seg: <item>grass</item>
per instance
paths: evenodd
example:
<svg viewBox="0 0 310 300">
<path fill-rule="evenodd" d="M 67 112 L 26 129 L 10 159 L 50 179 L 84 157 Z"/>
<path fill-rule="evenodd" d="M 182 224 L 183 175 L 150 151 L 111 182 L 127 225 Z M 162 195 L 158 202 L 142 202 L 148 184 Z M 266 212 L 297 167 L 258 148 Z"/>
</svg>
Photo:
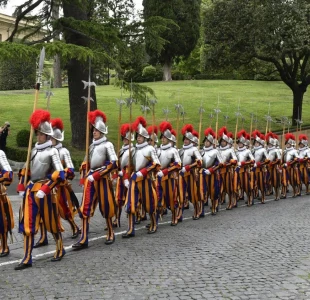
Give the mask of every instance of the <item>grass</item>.
<svg viewBox="0 0 310 300">
<path fill-rule="evenodd" d="M 201 103 L 205 111 L 203 115 L 202 130 L 210 125 L 215 129 L 216 117 L 210 118 L 219 101 L 218 107 L 221 111 L 218 118 L 219 127 L 226 125 L 224 115 L 228 116 L 227 124 L 228 130 L 234 132 L 236 124 L 236 113 L 239 103 L 242 116 L 239 120 L 239 130 L 243 127 L 249 132 L 251 120 L 250 114 L 254 113 L 258 124 L 253 126 L 265 133 L 266 125 L 265 115 L 269 113 L 274 119 L 283 116 L 292 116 L 292 92 L 283 82 L 239 81 L 220 80 L 200 81 L 189 81 L 155 82 L 146 84 L 155 91 L 158 102 L 155 107 L 157 124 L 166 119 L 162 109 L 171 110 L 168 119 L 176 130 L 177 116 L 174 105 L 180 103 L 184 108 L 185 116 L 180 118 L 179 132 L 184 123 L 192 123 L 197 131 L 199 122 L 199 108 Z M 33 89 L 23 91 L 0 91 L 0 124 L 8 120 L 11 124 L 11 133 L 7 141 L 9 147 L 16 147 L 16 135 L 19 130 L 31 128 L 28 121 L 33 109 L 34 93 Z M 120 97 L 120 89 L 111 85 L 109 86 L 100 86 L 96 88 L 98 108 L 106 113 L 108 119 L 107 124 L 109 128 L 108 138 L 117 145 L 118 118 L 118 107 L 115 100 Z M 65 127 L 65 139 L 64 143 L 72 152 L 72 156 L 81 159 L 85 152 L 70 148 L 71 132 L 69 114 L 68 88 L 53 89 L 54 95 L 51 99 L 50 110 L 52 118 L 59 117 L 63 119 Z M 304 97 L 303 112 L 303 126 L 310 124 L 310 117 L 308 113 L 310 109 L 310 96 L 306 93 Z M 45 90 L 41 89 L 37 108 L 46 108 Z M 122 111 L 122 124 L 129 121 L 128 109 L 124 107 Z M 140 109 L 140 104 L 133 106 L 133 118 L 143 114 Z M 281 130 L 281 124 L 271 123 L 271 130 Z M 152 122 L 152 115 L 148 114 L 146 118 L 150 126 Z M 123 99 L 130 95 L 123 94 Z"/>
</svg>

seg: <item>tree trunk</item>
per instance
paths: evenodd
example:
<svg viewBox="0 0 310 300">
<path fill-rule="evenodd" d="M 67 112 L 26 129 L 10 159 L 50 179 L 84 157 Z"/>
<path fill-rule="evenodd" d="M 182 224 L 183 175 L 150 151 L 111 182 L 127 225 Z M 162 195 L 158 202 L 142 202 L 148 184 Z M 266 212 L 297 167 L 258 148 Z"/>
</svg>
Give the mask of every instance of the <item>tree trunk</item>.
<svg viewBox="0 0 310 300">
<path fill-rule="evenodd" d="M 171 71 L 171 64 L 172 66 L 171 62 L 166 62 L 163 66 L 163 81 L 170 81 L 172 80 Z"/>
<path fill-rule="evenodd" d="M 296 120 L 302 120 L 302 110 L 303 98 L 305 91 L 299 84 L 298 86 L 293 89 L 293 106 L 292 125 L 295 126 L 296 126 L 297 123 Z"/>
<path fill-rule="evenodd" d="M 68 73 L 69 102 L 70 106 L 70 116 L 72 136 L 72 146 L 82 150 L 85 149 L 87 112 L 87 103 L 85 103 L 81 97 L 83 96 L 87 97 L 89 91 L 85 88 L 81 80 L 88 81 L 89 71 L 89 62 L 81 62 L 75 59 L 71 59 L 66 66 Z M 80 1 L 64 1 L 63 7 L 64 17 L 72 17 L 78 20 L 88 20 L 87 10 L 88 4 L 88 0 L 84 0 Z M 90 41 L 83 36 L 75 32 L 66 29 L 64 32 L 65 39 L 67 43 L 89 47 Z M 97 106 L 96 101 L 95 88 L 91 87 L 91 96 L 94 101 L 91 101 L 91 110 L 95 110 Z M 93 81 L 93 75 L 91 81 Z"/>
<path fill-rule="evenodd" d="M 54 76 L 53 85 L 54 88 L 60 88 L 62 87 L 61 64 L 59 55 L 55 55 L 54 59 L 53 68 L 53 72 Z"/>
</svg>

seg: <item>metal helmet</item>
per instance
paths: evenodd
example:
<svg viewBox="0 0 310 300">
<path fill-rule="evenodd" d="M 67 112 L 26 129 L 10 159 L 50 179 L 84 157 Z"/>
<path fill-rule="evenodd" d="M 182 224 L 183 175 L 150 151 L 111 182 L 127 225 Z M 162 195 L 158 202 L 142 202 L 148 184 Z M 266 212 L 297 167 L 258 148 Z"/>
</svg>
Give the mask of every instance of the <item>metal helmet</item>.
<svg viewBox="0 0 310 300">
<path fill-rule="evenodd" d="M 265 139 L 268 145 L 269 144 L 270 144 L 274 146 L 277 146 L 277 143 L 275 137 L 274 139 L 274 134 L 272 132 L 268 132 L 270 133 L 267 133 Z"/>
<path fill-rule="evenodd" d="M 177 134 L 175 130 L 173 129 L 171 129 L 171 141 L 176 144 L 177 142 L 176 136 Z"/>
<path fill-rule="evenodd" d="M 299 144 L 303 144 L 304 146 L 308 146 L 308 140 L 306 135 L 304 134 L 300 134 L 298 138 L 299 140 Z"/>
<path fill-rule="evenodd" d="M 61 142 L 62 141 L 64 140 L 64 134 L 63 127 L 64 129 L 63 122 L 60 118 L 56 118 L 51 120 L 51 125 L 53 129 L 53 133 L 52 137 L 56 140 Z"/>
<path fill-rule="evenodd" d="M 225 142 L 230 143 L 230 139 L 228 135 L 227 136 L 228 132 L 227 129 L 225 126 L 221 128 L 221 130 L 220 128 L 218 133 L 219 141 L 220 142 L 222 140 L 227 141 Z"/>
<path fill-rule="evenodd" d="M 204 133 L 205 137 L 203 142 L 205 142 L 207 139 L 211 144 L 215 144 L 216 142 L 215 133 L 210 126 L 209 128 L 205 129 Z"/>
<path fill-rule="evenodd" d="M 107 120 L 106 116 L 103 112 L 99 110 L 94 110 L 96 111 L 91 111 L 88 113 L 88 117 L 89 121 L 93 126 L 95 128 L 99 131 L 104 134 L 107 134 L 108 132 L 108 126 L 105 124 Z"/>
<path fill-rule="evenodd" d="M 158 143 L 158 135 L 157 137 L 158 130 L 157 126 L 153 125 L 155 126 L 151 125 L 153 126 L 149 126 L 147 129 L 147 131 L 149 135 L 149 139 L 155 141 L 153 142 Z"/>
<path fill-rule="evenodd" d="M 149 136 L 148 132 L 145 127 L 146 127 L 146 121 L 143 117 L 139 116 L 132 125 L 132 130 L 136 132 L 136 134 L 140 135 L 147 139 L 149 138 Z"/>
<path fill-rule="evenodd" d="M 160 139 L 162 136 L 166 137 L 169 141 L 176 142 L 176 138 L 175 137 L 172 133 L 171 130 L 172 130 L 172 126 L 169 122 L 165 121 L 159 125 L 159 129 L 161 133 Z M 174 141 L 173 139 L 174 137 Z"/>
<path fill-rule="evenodd" d="M 264 146 L 265 144 L 265 136 L 262 134 L 258 135 L 260 136 L 256 135 L 255 140 L 256 141 L 261 145 Z"/>
<path fill-rule="evenodd" d="M 40 109 L 39 109 L 35 111 L 34 111 L 31 116 L 29 121 L 35 131 L 38 131 L 44 134 L 51 136 L 53 135 L 53 131 L 52 127 L 50 123 L 50 114 L 48 111 Z"/>
<path fill-rule="evenodd" d="M 192 142 L 196 143 L 195 138 L 194 140 L 193 130 L 194 130 L 192 125 L 191 124 L 187 124 L 185 125 L 184 125 L 181 131 L 183 136 L 183 141 L 186 138 L 190 140 Z"/>
<path fill-rule="evenodd" d="M 295 140 L 295 136 L 291 133 L 286 133 L 285 136 L 285 145 L 287 144 L 291 144 L 293 146 L 297 145 L 296 144 Z"/>
<path fill-rule="evenodd" d="M 130 128 L 130 124 L 122 124 L 120 130 L 120 132 L 122 139 L 127 139 L 129 141 L 134 141 L 134 135 L 131 133 Z"/>
<path fill-rule="evenodd" d="M 247 145 L 247 134 L 245 130 L 244 129 L 240 130 L 237 134 L 237 143 L 242 143 L 243 145 Z"/>
</svg>

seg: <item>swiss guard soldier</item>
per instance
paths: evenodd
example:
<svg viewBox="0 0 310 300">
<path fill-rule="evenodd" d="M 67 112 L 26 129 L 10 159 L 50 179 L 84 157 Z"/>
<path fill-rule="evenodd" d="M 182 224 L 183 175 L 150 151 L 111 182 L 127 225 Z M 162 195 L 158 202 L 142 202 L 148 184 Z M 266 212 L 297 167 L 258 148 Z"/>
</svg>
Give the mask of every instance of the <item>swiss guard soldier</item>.
<svg viewBox="0 0 310 300">
<path fill-rule="evenodd" d="M 204 141 L 204 148 L 200 151 L 202 158 L 202 168 L 200 171 L 200 187 L 201 199 L 203 200 L 207 193 L 210 197 L 212 206 L 211 207 L 211 214 L 216 215 L 218 208 L 218 203 L 220 195 L 221 183 L 219 169 L 223 165 L 223 160 L 218 150 L 214 148 L 216 142 L 216 138 L 215 133 L 211 128 L 207 128 L 204 133 L 205 136 Z M 202 207 L 202 211 L 201 214 L 204 215 L 203 203 L 201 203 Z"/>
<path fill-rule="evenodd" d="M 253 134 L 254 142 L 253 153 L 255 161 L 256 167 L 253 168 L 253 172 L 255 173 L 255 180 L 257 187 L 257 188 L 261 193 L 261 203 L 264 204 L 265 202 L 266 179 L 266 166 L 269 162 L 269 158 L 266 150 L 264 146 L 265 146 L 265 137 L 264 135 L 254 131 Z"/>
<path fill-rule="evenodd" d="M 80 215 L 82 219 L 82 227 L 80 240 L 72 246 L 73 250 L 79 250 L 88 247 L 88 239 L 90 218 L 93 216 L 96 208 L 99 202 L 99 209 L 103 217 L 105 218 L 108 231 L 105 244 L 109 245 L 115 242 L 115 237 L 112 222 L 112 217 L 115 216 L 116 205 L 111 180 L 110 173 L 117 168 L 117 157 L 112 143 L 107 140 L 108 128 L 106 125 L 106 116 L 101 110 L 89 111 L 88 118 L 93 127 L 93 142 L 89 148 L 89 157 L 85 159 L 81 167 L 82 177 L 84 180 L 84 186 L 82 202 L 80 209 Z M 90 170 L 86 173 L 88 163 Z"/>
<path fill-rule="evenodd" d="M 133 172 L 130 178 L 129 183 L 126 201 L 125 209 L 128 214 L 128 221 L 129 223 L 127 232 L 122 235 L 123 238 L 135 237 L 135 217 L 136 211 L 140 202 L 142 207 L 144 207 L 148 214 L 149 212 L 151 223 L 147 233 L 152 234 L 157 231 L 156 213 L 157 205 L 157 198 L 155 182 L 155 177 L 157 172 L 160 168 L 160 164 L 154 147 L 148 144 L 149 135 L 146 129 L 146 120 L 142 117 L 138 117 L 132 125 L 132 129 L 136 132 L 136 147 L 133 158 Z"/>
<path fill-rule="evenodd" d="M 253 189 L 253 182 L 251 185 L 251 179 L 250 168 L 253 163 L 254 165 L 254 158 L 250 150 L 246 148 L 247 139 L 246 138 L 247 133 L 243 129 L 237 133 L 237 141 L 238 147 L 236 152 L 237 160 L 238 160 L 234 175 L 234 189 L 236 197 L 240 196 L 239 195 L 239 188 L 244 191 L 247 196 L 247 206 L 251 206 L 253 202 L 253 197 L 252 193 Z"/>
<path fill-rule="evenodd" d="M 198 150 L 194 145 L 195 141 L 193 133 L 193 127 L 191 124 L 187 124 L 182 128 L 183 142 L 183 147 L 179 150 L 179 154 L 181 159 L 182 164 L 182 168 L 179 174 L 179 194 L 181 207 L 180 207 L 178 215 L 178 220 L 181 221 L 183 220 L 183 213 L 185 196 L 187 195 L 194 207 L 194 212 L 193 219 L 196 220 L 200 219 L 199 201 L 200 196 L 197 185 L 198 179 L 198 170 L 201 166 L 202 160 L 201 156 Z"/>
<path fill-rule="evenodd" d="M 277 145 L 276 140 L 273 133 L 271 132 L 267 133 L 266 137 L 265 137 L 267 145 L 267 151 L 270 162 L 269 161 L 268 174 L 268 181 L 267 181 L 269 185 L 268 190 L 269 188 L 269 194 L 272 194 L 272 189 L 274 190 L 275 194 L 275 199 L 276 201 L 280 199 L 280 192 L 281 178 L 279 170 L 280 165 L 281 161 L 281 155 L 276 146 Z"/>
<path fill-rule="evenodd" d="M 156 151 L 158 147 L 158 129 L 156 125 L 150 125 L 152 126 L 148 126 L 147 131 L 149 135 L 148 143 L 155 148 Z"/>
<path fill-rule="evenodd" d="M 30 178 L 25 188 L 24 184 L 26 168 L 22 169 L 20 178 L 20 182 L 18 186 L 18 192 L 24 197 L 20 211 L 19 226 L 19 232 L 22 232 L 24 236 L 24 256 L 20 264 L 15 267 L 15 270 L 21 270 L 32 266 L 32 251 L 34 243 L 34 236 L 38 230 L 40 219 L 42 219 L 44 225 L 47 230 L 52 233 L 56 243 L 56 250 L 52 261 L 60 261 L 66 253 L 63 246 L 61 231 L 63 230 L 61 226 L 60 221 L 57 202 L 57 198 L 50 192 L 54 187 L 65 179 L 65 173 L 63 169 L 57 149 L 53 148 L 50 138 L 53 134 L 52 127 L 50 123 L 50 112 L 43 110 L 37 110 L 31 115 L 30 122 L 35 131 L 37 138 L 37 142 L 31 152 L 30 161 Z M 51 174 L 51 170 L 54 170 Z"/>
<path fill-rule="evenodd" d="M 14 217 L 10 200 L 6 193 L 6 186 L 10 185 L 13 179 L 13 173 L 11 168 L 8 162 L 4 151 L 0 150 L 0 240 L 1 242 L 0 257 L 8 256 L 10 252 L 7 241 L 8 233 L 12 234 L 12 230 L 14 227 Z"/>
<path fill-rule="evenodd" d="M 293 189 L 293 198 L 300 195 L 300 182 L 299 171 L 297 167 L 299 160 L 299 156 L 297 151 L 294 147 L 296 144 L 294 135 L 288 132 L 285 136 L 285 143 L 286 147 L 283 153 L 282 168 L 283 166 L 282 175 L 282 192 L 281 199 L 285 199 L 286 197 L 288 184 L 290 183 Z"/>
<path fill-rule="evenodd" d="M 227 136 L 228 133 L 226 127 L 222 127 L 219 131 L 218 135 L 219 137 L 219 145 L 220 143 L 219 149 L 221 156 L 223 160 L 223 166 L 220 171 L 223 183 L 221 189 L 221 202 L 224 203 L 226 194 L 228 194 L 229 200 L 228 204 L 226 208 L 228 210 L 232 209 L 234 204 L 234 200 L 233 181 L 233 167 L 237 162 L 237 158 L 234 150 L 232 147 L 232 138 Z"/>
<path fill-rule="evenodd" d="M 119 151 L 118 157 L 119 161 L 118 165 L 119 169 L 117 180 L 116 189 L 116 194 L 115 192 L 116 197 L 117 205 L 118 206 L 116 215 L 117 219 L 117 226 L 120 227 L 120 220 L 122 209 L 125 203 L 127 193 L 129 185 L 129 179 L 131 175 L 129 168 L 129 144 L 135 139 L 131 132 L 130 128 L 130 124 L 123 124 L 120 129 L 121 138 L 123 142 L 123 146 Z M 131 145 L 132 152 L 134 150 L 133 144 Z"/>
<path fill-rule="evenodd" d="M 308 139 L 306 135 L 304 134 L 300 134 L 298 140 L 299 138 L 299 149 L 298 151 L 300 159 L 299 158 L 300 165 L 299 167 L 301 176 L 301 180 L 304 185 L 305 185 L 306 189 L 306 195 L 310 195 L 309 186 L 309 166 L 310 150 L 308 146 Z M 301 190 L 301 185 L 300 188 Z"/>
<path fill-rule="evenodd" d="M 69 150 L 63 146 L 62 142 L 64 139 L 63 123 L 60 118 L 56 118 L 51 120 L 51 124 L 53 129 L 53 134 L 51 138 L 52 144 L 59 152 L 60 159 L 64 168 L 66 180 L 58 185 L 57 184 L 56 190 L 59 207 L 59 213 L 61 218 L 68 221 L 70 225 L 72 232 L 71 238 L 76 238 L 79 233 L 79 229 L 77 225 L 74 220 L 74 216 L 79 208 L 79 203 L 77 198 L 72 190 L 70 181 L 74 179 L 75 176 L 74 171 L 74 167 Z"/>
<path fill-rule="evenodd" d="M 177 209 L 179 205 L 177 198 L 177 182 L 178 172 L 181 167 L 181 162 L 178 151 L 174 148 L 172 144 L 174 140 L 171 133 L 172 127 L 169 122 L 163 121 L 159 126 L 161 134 L 160 138 L 161 138 L 162 143 L 158 149 L 157 152 L 160 164 L 161 164 L 161 170 L 157 174 L 157 180 L 158 202 L 160 207 L 161 205 L 164 209 L 169 208 L 172 214 L 171 226 L 176 226 L 178 222 L 177 217 Z"/>
</svg>

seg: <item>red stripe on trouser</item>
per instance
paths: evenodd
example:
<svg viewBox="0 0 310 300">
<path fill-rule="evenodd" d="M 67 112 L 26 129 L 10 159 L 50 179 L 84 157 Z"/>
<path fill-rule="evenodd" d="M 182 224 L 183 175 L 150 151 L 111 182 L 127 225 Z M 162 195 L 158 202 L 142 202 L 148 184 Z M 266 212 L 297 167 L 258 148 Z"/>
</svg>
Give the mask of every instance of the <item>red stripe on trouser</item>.
<svg viewBox="0 0 310 300">
<path fill-rule="evenodd" d="M 21 262 L 22 263 L 27 264 L 31 264 L 32 262 L 32 251 L 33 247 L 34 235 L 29 235 L 31 236 L 25 235 L 24 236 L 24 257 Z"/>
</svg>

